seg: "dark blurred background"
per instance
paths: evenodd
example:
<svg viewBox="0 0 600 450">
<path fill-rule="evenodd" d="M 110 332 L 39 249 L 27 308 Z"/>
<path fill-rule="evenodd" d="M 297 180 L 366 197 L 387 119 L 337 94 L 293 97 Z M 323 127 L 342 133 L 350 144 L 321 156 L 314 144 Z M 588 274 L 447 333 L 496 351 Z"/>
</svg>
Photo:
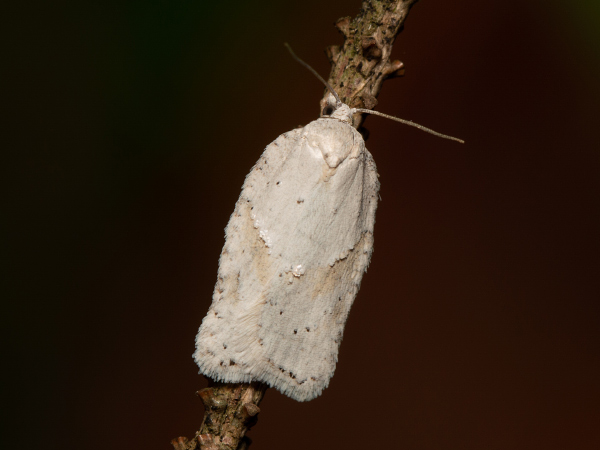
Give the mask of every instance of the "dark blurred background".
<svg viewBox="0 0 600 450">
<path fill-rule="evenodd" d="M 12 5 L 5 13 L 3 77 L 5 122 L 2 183 L 7 202 L 2 209 L 5 267 L 3 275 L 4 368 L 3 437 L 7 448 L 169 449 L 170 438 L 195 433 L 204 412 L 193 392 L 207 385 L 191 358 L 196 331 L 210 303 L 225 228 L 245 176 L 266 146 L 280 134 L 317 117 L 323 88 L 314 77 L 290 58 L 282 44 L 286 41 L 324 76 L 330 70 L 323 48 L 343 42 L 332 23 L 341 16 L 357 14 L 361 1 L 194 1 L 55 2 Z M 533 0 L 518 2 L 467 0 L 436 2 L 422 0 L 412 10 L 393 51 L 406 65 L 406 77 L 385 82 L 377 109 L 467 140 L 463 146 L 381 118 L 368 118 L 368 146 L 379 167 L 382 199 L 377 215 L 374 256 L 349 319 L 336 373 L 329 388 L 316 400 L 300 404 L 269 389 L 257 425 L 250 433 L 255 449 L 395 448 L 402 449 L 600 449 L 600 137 L 600 4 L 594 0 L 569 2 Z"/>
</svg>

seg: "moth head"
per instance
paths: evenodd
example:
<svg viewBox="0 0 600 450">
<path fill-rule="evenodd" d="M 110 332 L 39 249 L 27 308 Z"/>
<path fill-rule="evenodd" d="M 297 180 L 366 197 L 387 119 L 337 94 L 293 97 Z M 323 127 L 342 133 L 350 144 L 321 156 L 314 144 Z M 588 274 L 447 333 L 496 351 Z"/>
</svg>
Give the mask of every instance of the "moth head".
<svg viewBox="0 0 600 450">
<path fill-rule="evenodd" d="M 327 116 L 336 119 L 340 120 L 351 125 L 353 124 L 352 115 L 353 113 L 349 106 L 343 103 L 337 99 L 330 93 L 326 100 L 326 105 L 322 112 L 322 116 Z"/>
</svg>

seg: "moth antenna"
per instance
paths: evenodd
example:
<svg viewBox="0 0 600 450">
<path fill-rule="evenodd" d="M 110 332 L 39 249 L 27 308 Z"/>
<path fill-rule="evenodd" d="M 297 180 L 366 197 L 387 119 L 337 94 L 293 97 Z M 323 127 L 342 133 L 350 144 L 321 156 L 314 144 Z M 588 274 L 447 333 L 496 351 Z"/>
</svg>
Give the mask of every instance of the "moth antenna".
<svg viewBox="0 0 600 450">
<path fill-rule="evenodd" d="M 293 58 L 298 62 L 309 70 L 328 88 L 335 98 L 337 103 L 337 107 L 341 106 L 342 102 L 337 94 L 329 84 L 326 80 L 325 80 L 308 64 L 301 59 L 294 53 L 292 49 L 288 43 L 284 43 L 284 45 L 288 50 Z"/>
<path fill-rule="evenodd" d="M 446 139 L 452 140 L 460 143 L 464 144 L 465 141 L 458 138 L 442 134 L 418 124 L 411 121 L 402 119 L 389 115 L 376 111 L 366 109 L 358 108 L 353 108 L 352 112 L 357 112 L 371 114 L 376 115 L 390 119 L 407 125 L 415 127 L 430 134 Z"/>
</svg>

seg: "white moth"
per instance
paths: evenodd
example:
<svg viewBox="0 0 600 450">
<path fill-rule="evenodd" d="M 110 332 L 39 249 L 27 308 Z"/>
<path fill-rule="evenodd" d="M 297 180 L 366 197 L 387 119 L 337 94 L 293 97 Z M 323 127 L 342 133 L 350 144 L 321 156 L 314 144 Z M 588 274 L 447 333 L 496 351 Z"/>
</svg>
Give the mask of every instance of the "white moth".
<svg viewBox="0 0 600 450">
<path fill-rule="evenodd" d="M 352 114 L 371 111 L 351 108 L 340 101 L 336 93 L 319 77 L 333 93 L 328 102 L 333 112 L 310 123 L 306 126 L 283 134 L 269 145 L 247 176 L 240 195 L 226 229 L 226 241 L 220 257 L 218 275 L 211 306 L 198 332 L 194 358 L 203 374 L 215 380 L 225 382 L 263 382 L 298 401 L 307 401 L 319 396 L 333 375 L 345 324 L 373 250 L 373 234 L 379 187 L 376 165 L 360 134 L 352 125 Z"/>
</svg>

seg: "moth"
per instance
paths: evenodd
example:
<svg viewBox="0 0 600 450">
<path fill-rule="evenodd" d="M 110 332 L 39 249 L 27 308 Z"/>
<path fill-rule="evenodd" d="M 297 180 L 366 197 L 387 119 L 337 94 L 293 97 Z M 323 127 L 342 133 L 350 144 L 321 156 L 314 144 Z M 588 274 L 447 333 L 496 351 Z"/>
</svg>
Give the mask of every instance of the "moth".
<svg viewBox="0 0 600 450">
<path fill-rule="evenodd" d="M 360 133 L 352 125 L 355 113 L 371 113 L 385 116 L 450 139 L 459 140 L 432 131 L 411 122 L 363 109 L 351 108 L 342 102 L 335 91 L 309 66 L 297 57 L 288 46 L 291 55 L 316 75 L 329 88 L 327 114 L 303 127 L 282 134 L 267 147 L 246 178 L 240 195 L 226 229 L 226 241 L 220 257 L 218 275 L 211 306 L 197 334 L 194 358 L 202 374 L 217 381 L 228 382 L 263 382 L 297 401 L 307 401 L 319 396 L 328 385 L 335 369 L 345 324 L 373 251 L 373 235 L 379 188 L 377 169 Z"/>
</svg>

